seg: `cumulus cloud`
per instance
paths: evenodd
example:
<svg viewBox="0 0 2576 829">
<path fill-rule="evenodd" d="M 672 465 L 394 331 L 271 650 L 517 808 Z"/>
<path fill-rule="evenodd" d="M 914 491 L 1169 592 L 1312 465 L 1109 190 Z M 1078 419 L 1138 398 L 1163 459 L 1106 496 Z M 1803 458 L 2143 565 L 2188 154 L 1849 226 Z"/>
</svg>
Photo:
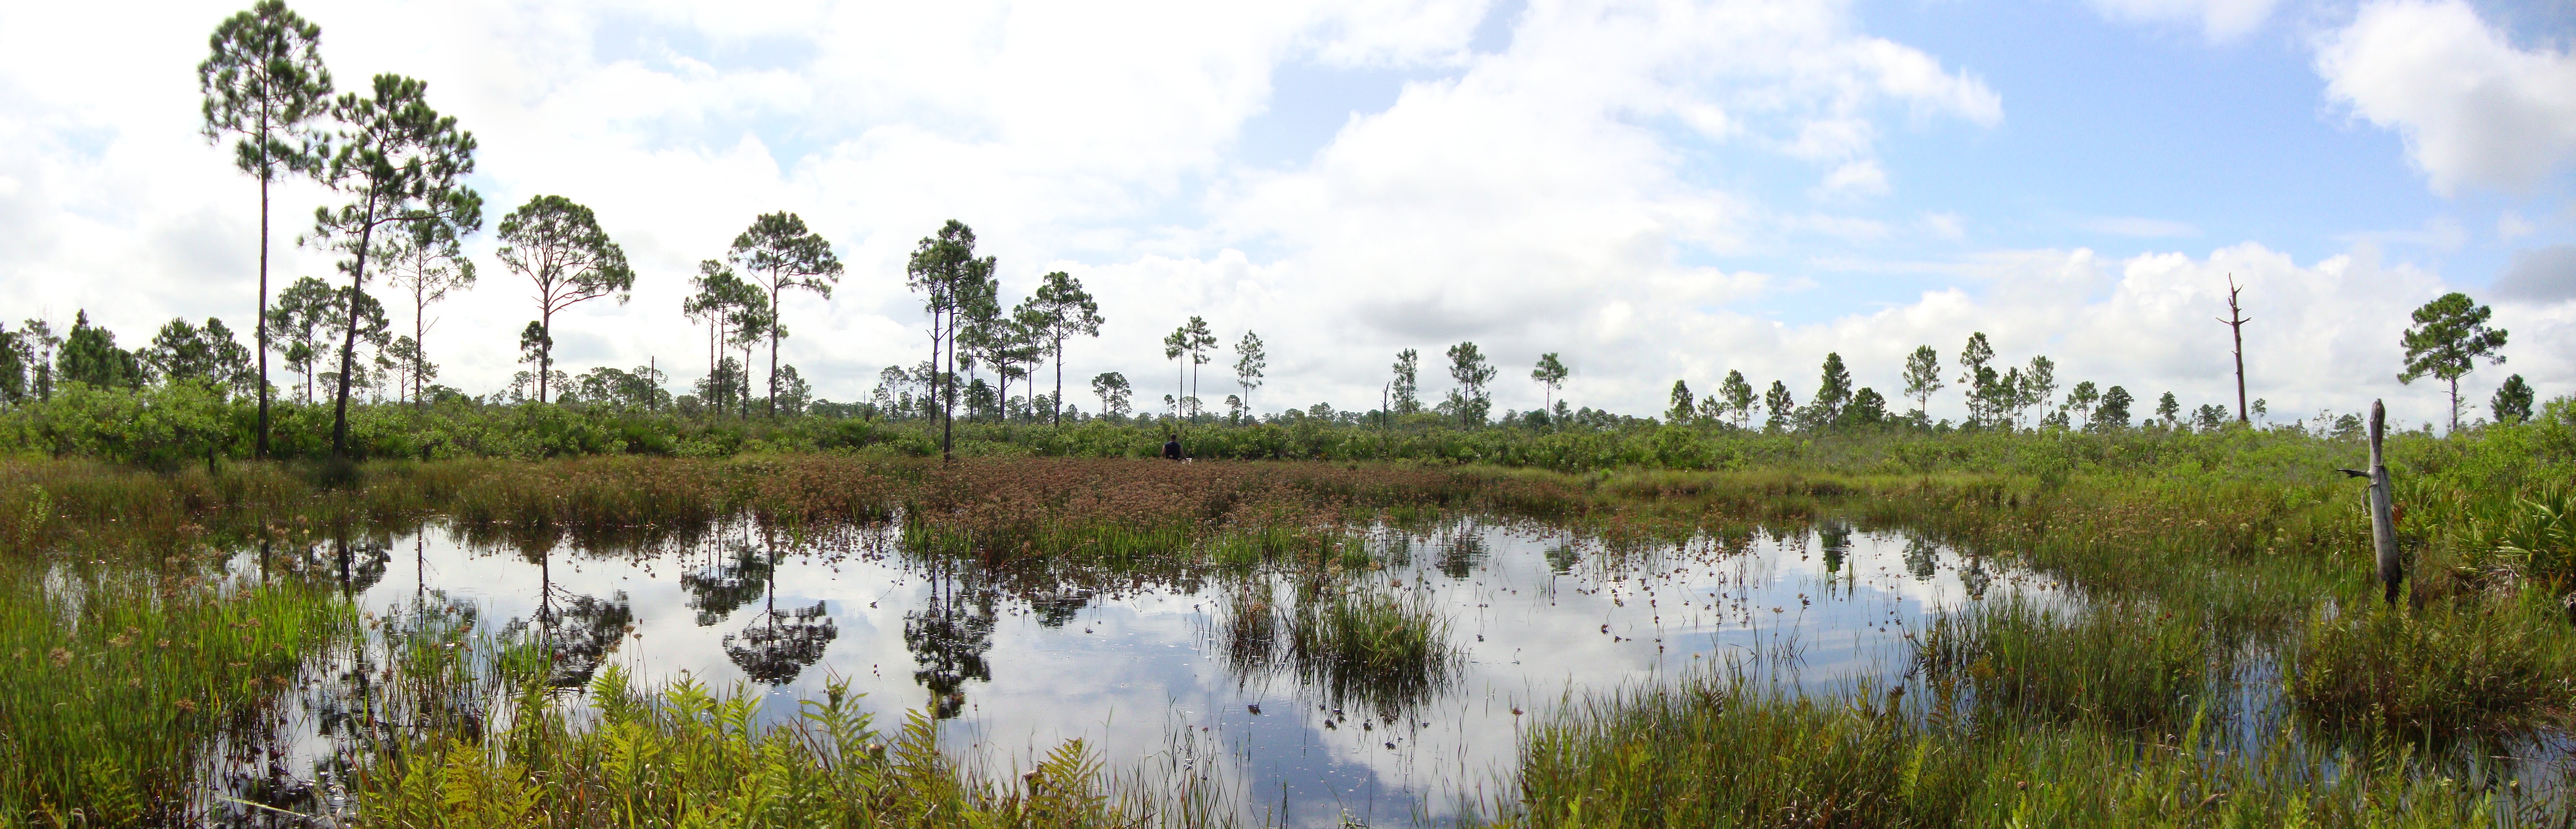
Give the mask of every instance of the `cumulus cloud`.
<svg viewBox="0 0 2576 829">
<path fill-rule="evenodd" d="M 2369 247 L 2307 264 L 2249 242 L 2194 256 L 2172 251 L 2110 261 L 2089 250 L 1991 253 L 1965 264 L 1968 285 L 1927 291 L 1914 303 L 1810 326 L 1779 327 L 1760 357 L 1705 361 L 1688 376 L 1695 388 L 1736 366 L 1757 377 L 1784 377 L 1802 398 L 1816 386 L 1816 364 L 1827 350 L 1841 353 L 1858 381 L 1886 392 L 1901 388 L 1898 376 L 1906 354 L 1919 344 L 1933 344 L 1955 376 L 1955 355 L 1973 330 L 1988 333 L 2002 362 L 2019 365 L 2038 353 L 2053 358 L 2062 385 L 2084 380 L 2121 385 L 2148 401 L 2170 390 L 2187 406 L 2234 402 L 2233 365 L 2223 316 L 2228 279 L 2244 287 L 2249 396 L 2268 399 L 2275 418 L 2310 416 L 2321 408 L 2350 413 L 2384 397 L 2399 420 L 2439 420 L 2446 402 L 2436 388 L 2396 382 L 2403 352 L 2399 342 L 2411 309 L 2451 289 L 2428 270 L 2382 262 Z M 2576 343 L 2576 310 L 2498 307 L 2499 323 L 2513 329 L 2513 369 L 2545 389 L 2576 383 L 2576 365 L 2563 357 Z M 1956 388 L 1943 391 L 1931 408 L 1935 416 L 1957 417 L 1965 412 Z M 2472 375 L 2482 390 L 2503 377 Z"/>
<path fill-rule="evenodd" d="M 2466 184 L 2528 192 L 2576 159 L 2576 57 L 2559 48 L 2519 49 L 2463 0 L 2377 0 L 2362 7 L 2351 24 L 2328 35 L 2319 45 L 2316 66 L 2328 83 L 2328 96 L 2359 118 L 2403 135 L 2411 163 L 2424 171 L 2435 191 L 2451 196 Z"/>
<path fill-rule="evenodd" d="M 2557 303 L 2576 298 L 2576 245 L 2555 245 L 2516 253 L 2504 273 L 2493 285 L 2498 299 L 2540 303 Z"/>
</svg>

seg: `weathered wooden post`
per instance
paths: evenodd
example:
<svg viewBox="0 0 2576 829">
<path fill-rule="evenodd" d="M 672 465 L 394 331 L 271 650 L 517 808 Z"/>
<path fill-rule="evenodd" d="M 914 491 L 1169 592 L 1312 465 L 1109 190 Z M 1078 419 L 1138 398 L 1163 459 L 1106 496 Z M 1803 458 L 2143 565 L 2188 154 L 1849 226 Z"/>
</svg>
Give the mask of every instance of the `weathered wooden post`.
<svg viewBox="0 0 2576 829">
<path fill-rule="evenodd" d="M 2393 495 L 2384 456 L 2385 411 L 2383 401 L 2374 400 L 2368 425 L 2369 459 L 2369 505 L 2378 576 L 2384 585 L 2386 602 L 2393 604 L 2397 601 L 2403 573 L 2395 531 L 2392 509 Z"/>
</svg>

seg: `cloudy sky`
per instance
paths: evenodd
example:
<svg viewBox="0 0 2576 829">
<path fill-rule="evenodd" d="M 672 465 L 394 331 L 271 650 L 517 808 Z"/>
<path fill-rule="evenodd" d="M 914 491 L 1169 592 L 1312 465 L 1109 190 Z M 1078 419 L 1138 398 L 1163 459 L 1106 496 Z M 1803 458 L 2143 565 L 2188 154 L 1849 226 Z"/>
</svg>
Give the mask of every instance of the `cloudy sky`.
<svg viewBox="0 0 2576 829">
<path fill-rule="evenodd" d="M 705 336 L 678 313 L 688 277 L 761 212 L 792 210 L 834 242 L 849 270 L 830 299 L 790 298 L 784 356 L 832 399 L 863 398 L 880 368 L 926 355 L 919 301 L 902 284 L 904 254 L 947 218 L 974 226 L 1014 301 L 1052 269 L 1073 272 L 1102 299 L 1105 336 L 1071 346 L 1068 378 L 1121 370 L 1149 400 L 1172 384 L 1157 340 L 1194 313 L 1227 341 L 1256 329 L 1272 355 L 1260 406 L 1374 407 L 1394 352 L 1474 340 L 1502 366 L 1497 405 L 1536 407 L 1527 367 L 1544 351 L 1564 354 L 1574 403 L 1651 414 L 1676 378 L 1707 390 L 1731 368 L 1811 394 L 1819 360 L 1838 350 L 1862 383 L 1892 394 L 1903 353 L 1928 342 L 1950 363 L 1971 331 L 1987 331 L 2004 361 L 2051 355 L 2061 377 L 2216 403 L 2233 395 L 2222 302 L 2228 276 L 2245 285 L 2249 382 L 2277 417 L 2359 409 L 2380 395 L 2408 422 L 2439 417 L 2438 390 L 2395 383 L 2407 310 L 2450 289 L 2495 305 L 2511 362 L 2472 374 L 2463 391 L 2479 402 L 2516 371 L 2549 396 L 2576 392 L 2576 14 L 2563 4 L 2395 0 L 1791 0 L 934 3 L 302 1 L 343 90 L 379 72 L 412 75 L 482 143 L 473 185 L 498 214 L 543 193 L 591 205 L 639 270 L 632 303 L 592 302 L 557 318 L 560 361 L 569 370 L 659 362 L 683 382 L 703 374 Z M 0 25 L 0 317 L 68 320 L 82 308 L 134 345 L 171 316 L 218 316 L 247 332 L 256 304 L 257 187 L 200 135 L 195 69 L 212 28 L 241 3 L 10 3 Z M 534 304 L 526 279 L 499 266 L 489 228 L 470 242 L 484 275 L 472 293 L 434 309 L 429 348 L 445 382 L 478 393 L 506 384 Z M 300 184 L 280 191 L 276 282 L 332 271 L 292 239 L 331 194 Z M 1218 363 L 1201 380 L 1209 399 L 1235 390 Z M 1933 414 L 1963 410 L 1946 392 Z"/>
</svg>

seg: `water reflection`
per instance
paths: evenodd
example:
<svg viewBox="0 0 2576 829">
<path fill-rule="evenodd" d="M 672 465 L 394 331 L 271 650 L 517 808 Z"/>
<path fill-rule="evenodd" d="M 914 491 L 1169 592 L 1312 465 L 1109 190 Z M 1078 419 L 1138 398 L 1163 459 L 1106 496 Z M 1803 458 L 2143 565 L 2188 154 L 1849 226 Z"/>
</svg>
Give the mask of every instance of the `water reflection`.
<svg viewBox="0 0 2576 829">
<path fill-rule="evenodd" d="M 536 536 L 483 543 L 438 529 L 394 542 L 414 552 L 389 566 L 415 569 L 387 580 L 384 544 L 348 541 L 349 584 L 364 608 L 385 620 L 381 635 L 441 643 L 493 638 L 549 660 L 545 683 L 571 689 L 615 659 L 647 686 L 686 674 L 717 686 L 744 680 L 774 689 L 761 718 L 786 719 L 831 676 L 849 680 L 887 723 L 916 708 L 947 722 L 942 743 L 957 753 L 990 753 L 999 769 L 1026 751 L 1080 736 L 1107 758 L 1155 757 L 1176 727 L 1216 745 L 1247 806 L 1293 825 L 1337 826 L 1344 809 L 1361 820 L 1441 819 L 1456 785 L 1482 783 L 1510 763 L 1523 720 L 1575 692 L 1655 679 L 1744 653 L 1782 654 L 1811 684 L 1902 673 L 1908 658 L 1902 636 L 1928 613 L 1990 594 L 2047 587 L 1907 534 L 1858 525 L 1726 527 L 1672 541 L 1618 543 L 1536 524 L 1483 520 L 1417 528 L 1370 527 L 1363 550 L 1298 564 L 1151 574 L 995 569 L 971 560 L 907 557 L 893 531 L 862 530 L 818 540 L 766 535 L 754 522 L 731 523 L 671 549 L 586 549 Z M 349 664 L 307 706 L 344 734 L 362 713 L 331 708 L 381 666 Z M 1350 642 L 1386 634 L 1389 618 L 1416 627 L 1412 645 L 1356 648 Z M 310 553 L 313 576 L 337 580 L 342 546 Z M 491 716 L 461 698 L 434 715 L 451 720 Z"/>
<path fill-rule="evenodd" d="M 930 587 L 921 610 L 905 613 L 904 639 L 917 664 L 913 677 L 926 691 L 935 719 L 949 719 L 958 716 L 965 704 L 964 685 L 970 681 L 989 681 L 993 676 L 984 655 L 991 649 L 996 622 L 994 592 L 967 585 L 953 562 L 933 565 Z"/>
<path fill-rule="evenodd" d="M 604 599 L 555 583 L 554 574 L 555 543 L 524 543 L 521 558 L 533 560 L 539 566 L 539 603 L 532 616 L 511 619 L 500 632 L 505 641 L 524 640 L 532 629 L 547 658 L 547 685 L 557 689 L 579 689 L 587 686 L 607 657 L 617 649 L 636 621 L 627 593 L 619 589 Z"/>
<path fill-rule="evenodd" d="M 755 550 L 747 542 L 708 544 L 710 553 L 721 556 L 720 560 L 683 573 L 679 584 L 690 596 L 686 605 L 694 611 L 697 625 L 708 628 L 719 624 L 740 608 L 775 592 L 772 588 L 774 569 L 769 556 Z"/>
</svg>

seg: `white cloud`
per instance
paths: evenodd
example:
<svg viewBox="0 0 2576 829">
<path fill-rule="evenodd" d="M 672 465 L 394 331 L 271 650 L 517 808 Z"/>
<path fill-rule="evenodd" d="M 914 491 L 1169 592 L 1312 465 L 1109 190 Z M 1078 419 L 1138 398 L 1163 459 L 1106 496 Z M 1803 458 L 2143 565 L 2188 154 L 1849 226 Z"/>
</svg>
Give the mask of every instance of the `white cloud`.
<svg viewBox="0 0 2576 829">
<path fill-rule="evenodd" d="M 2328 83 L 2328 96 L 2358 117 L 2403 135 L 2411 162 L 2426 173 L 2434 190 L 2449 196 L 2466 184 L 2529 192 L 2576 159 L 2576 57 L 2561 49 L 2519 49 L 2461 0 L 2377 0 L 2363 7 L 2350 25 L 2327 36 L 2320 44 L 2316 67 Z"/>
<path fill-rule="evenodd" d="M 2001 360 L 2018 365 L 2037 353 L 2053 357 L 2063 386 L 2084 380 L 2124 386 L 2145 401 L 2172 390 L 2188 408 L 2209 402 L 2233 406 L 2234 388 L 2227 330 L 2220 322 L 2229 277 L 2245 287 L 2247 370 L 2250 396 L 2268 399 L 2276 418 L 2307 416 L 2322 408 L 2351 413 L 2382 397 L 2400 421 L 2439 420 L 2445 402 L 2438 388 L 2396 383 L 2402 352 L 2399 341 L 2413 307 L 2452 289 L 2426 270 L 2382 263 L 2370 247 L 2303 266 L 2281 253 L 2250 243 L 2217 250 L 2202 258 L 2168 252 L 2109 262 L 2088 250 L 1994 253 L 1966 265 L 1983 285 L 1976 291 L 1954 288 L 1927 291 L 1914 303 L 1816 325 L 1775 329 L 1776 339 L 1757 359 L 1709 360 L 1683 375 L 1696 387 L 1736 366 L 1761 382 L 1784 376 L 1802 398 L 1814 389 L 1817 363 L 1827 350 L 1841 353 L 1861 384 L 1892 390 L 1906 354 L 1919 344 L 1933 344 L 1954 375 L 1956 352 L 1973 330 L 1989 334 Z M 2576 379 L 2576 364 L 2563 356 L 2576 346 L 2576 305 L 2550 308 L 2498 306 L 2499 323 L 2513 329 L 2512 368 L 2548 393 L 2563 393 Z M 1934 415 L 1956 417 L 1964 411 L 1955 387 L 1934 400 Z M 2506 372 L 2481 369 L 2470 381 L 2481 399 Z M 1727 330 L 1729 323 L 1712 319 L 1701 330 Z"/>
<path fill-rule="evenodd" d="M 1874 158 L 1843 163 L 1826 176 L 1821 186 L 1826 194 L 1848 196 L 1884 195 L 1889 189 L 1886 173 Z"/>
<path fill-rule="evenodd" d="M 2107 17 L 2128 22 L 2193 24 L 2198 26 L 2207 40 L 2213 42 L 2229 41 L 2250 33 L 2268 19 L 2278 0 L 2087 0 L 2097 11 Z"/>
<path fill-rule="evenodd" d="M 2537 229 L 2533 224 L 2512 210 L 2501 211 L 2498 218 L 2496 233 L 2499 239 L 2508 241 L 2534 233 Z"/>
</svg>

